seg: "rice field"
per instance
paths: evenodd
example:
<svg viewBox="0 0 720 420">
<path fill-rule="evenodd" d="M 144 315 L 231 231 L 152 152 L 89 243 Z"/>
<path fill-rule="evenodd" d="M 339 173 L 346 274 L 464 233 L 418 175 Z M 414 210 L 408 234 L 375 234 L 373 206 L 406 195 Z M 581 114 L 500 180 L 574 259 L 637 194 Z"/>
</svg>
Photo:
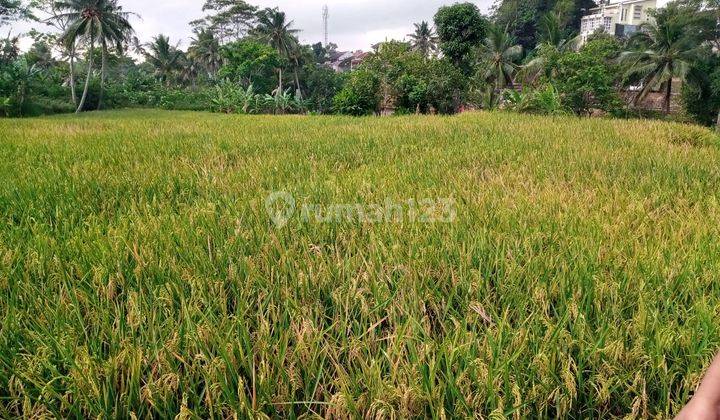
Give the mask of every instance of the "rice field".
<svg viewBox="0 0 720 420">
<path fill-rule="evenodd" d="M 451 117 L 402 117 L 384 118 L 235 116 L 159 111 L 125 111 L 0 122 L 0 418 L 53 418 L 546 418 L 671 417 L 685 404 L 720 345 L 720 154 L 717 138 L 707 129 L 661 122 L 539 117 L 500 113 L 472 113 Z"/>
</svg>

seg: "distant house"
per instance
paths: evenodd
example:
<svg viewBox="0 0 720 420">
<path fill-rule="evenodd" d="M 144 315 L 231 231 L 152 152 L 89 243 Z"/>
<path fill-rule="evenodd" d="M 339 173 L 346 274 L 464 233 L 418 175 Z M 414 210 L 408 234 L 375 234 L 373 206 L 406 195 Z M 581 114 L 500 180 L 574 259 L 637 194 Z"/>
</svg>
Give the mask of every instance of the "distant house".
<svg viewBox="0 0 720 420">
<path fill-rule="evenodd" d="M 657 0 L 631 0 L 619 1 L 605 0 L 600 6 L 589 10 L 587 15 L 582 18 L 581 23 L 581 31 L 580 35 L 583 43 L 587 41 L 588 37 L 596 32 L 601 31 L 619 37 L 627 37 L 638 31 L 640 26 L 651 19 L 649 11 L 657 8 Z"/>
<path fill-rule="evenodd" d="M 329 54 L 328 60 L 325 65 L 339 73 L 355 70 L 369 54 L 369 53 L 359 50 L 358 51 L 352 52 L 334 51 Z"/>
</svg>

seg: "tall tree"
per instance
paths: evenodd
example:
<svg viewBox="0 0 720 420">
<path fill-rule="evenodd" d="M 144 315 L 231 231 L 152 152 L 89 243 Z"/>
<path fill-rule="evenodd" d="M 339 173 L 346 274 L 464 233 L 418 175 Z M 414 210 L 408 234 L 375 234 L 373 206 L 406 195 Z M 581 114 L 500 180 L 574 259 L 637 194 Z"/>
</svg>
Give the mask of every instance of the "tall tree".
<svg viewBox="0 0 720 420">
<path fill-rule="evenodd" d="M 32 5 L 33 9 L 48 17 L 43 21 L 58 30 L 63 35 L 68 27 L 70 22 L 66 19 L 62 19 L 58 18 L 60 12 L 58 9 L 56 0 L 33 0 Z M 59 38 L 58 41 L 62 57 L 68 59 L 69 73 L 69 79 L 68 84 L 70 85 L 71 99 L 74 106 L 77 106 L 77 98 L 75 82 L 75 61 L 77 58 L 77 40 L 70 41 Z"/>
<path fill-rule="evenodd" d="M 130 16 L 134 13 L 125 12 L 118 3 L 118 0 L 107 0 L 108 5 L 106 13 L 112 15 L 114 23 L 111 28 L 108 24 L 108 30 L 103 31 L 100 38 L 101 50 L 101 73 L 100 90 L 97 108 L 99 111 L 102 107 L 104 94 L 104 90 L 107 74 L 107 63 L 109 51 L 108 50 L 109 46 L 114 47 L 116 51 L 120 52 L 124 50 L 125 45 L 133 38 L 134 31 L 129 21 Z"/>
<path fill-rule="evenodd" d="M 690 26 L 698 28 L 697 34 L 702 41 L 706 41 L 711 45 L 714 53 L 720 50 L 720 19 L 720 0 L 678 0 L 673 3 L 673 6 L 685 11 L 686 17 L 690 18 Z M 719 110 L 716 121 L 716 129 L 720 132 L 720 112 Z"/>
<path fill-rule="evenodd" d="M 296 42 L 289 52 L 288 57 L 291 63 L 293 69 L 295 88 L 296 86 L 296 96 L 298 99 L 302 99 L 302 90 L 300 82 L 299 71 L 302 67 L 306 60 L 307 56 L 312 54 L 303 46 L 298 42 Z"/>
<path fill-rule="evenodd" d="M 595 0 L 497 0 L 492 13 L 495 24 L 502 27 L 507 27 L 510 34 L 514 36 L 527 51 L 536 47 L 541 39 L 542 34 L 543 18 L 551 13 L 557 18 L 560 26 L 564 30 L 560 37 L 569 38 L 570 34 L 579 30 L 582 16 L 591 8 L 596 6 Z"/>
<path fill-rule="evenodd" d="M 88 45 L 87 75 L 81 99 L 76 112 L 81 112 L 85 104 L 93 71 L 93 53 L 97 42 L 104 46 L 110 40 L 127 40 L 132 32 L 132 27 L 128 20 L 128 14 L 121 9 L 116 0 L 60 0 L 56 4 L 57 9 L 61 12 L 57 15 L 57 19 L 68 21 L 68 26 L 62 37 L 63 41 L 69 46 L 81 39 L 86 41 Z"/>
<path fill-rule="evenodd" d="M 293 28 L 294 22 L 287 20 L 285 13 L 276 9 L 265 9 L 258 13 L 257 26 L 253 32 L 257 37 L 275 49 L 280 57 L 289 59 L 292 50 L 297 47 L 298 41 L 295 35 L 301 31 Z M 283 70 L 282 65 L 278 67 L 278 87 L 277 94 L 283 93 Z"/>
<path fill-rule="evenodd" d="M 568 33 L 560 16 L 555 13 L 551 12 L 542 16 L 539 23 L 539 39 L 540 43 L 554 47 L 559 51 L 564 51 L 577 48 L 581 40 L 572 32 Z"/>
<path fill-rule="evenodd" d="M 455 65 L 468 74 L 471 69 L 471 61 L 473 52 L 484 40 L 488 23 L 486 19 L 482 16 L 477 6 L 471 3 L 461 3 L 450 6 L 441 7 L 435 16 L 435 25 L 440 42 L 440 49 Z"/>
<path fill-rule="evenodd" d="M 518 68 L 517 62 L 521 59 L 523 50 L 521 45 L 516 44 L 514 37 L 498 26 L 493 25 L 488 28 L 488 35 L 480 48 L 479 54 L 480 66 L 483 70 L 483 75 L 486 80 L 493 85 L 494 89 L 491 99 L 500 90 L 507 86 L 513 86 L 514 82 L 514 76 Z"/>
<path fill-rule="evenodd" d="M 665 91 L 663 110 L 669 115 L 671 104 L 673 79 L 678 79 L 684 82 L 693 75 L 694 66 L 701 61 L 703 49 L 698 42 L 695 31 L 688 29 L 686 17 L 673 5 L 669 5 L 666 9 L 656 13 L 653 20 L 642 25 L 642 30 L 634 34 L 629 45 L 634 49 L 621 53 L 620 62 L 626 66 L 625 81 L 639 81 L 642 87 L 634 99 L 635 104 L 639 103 L 651 90 L 659 88 Z"/>
<path fill-rule="evenodd" d="M 206 0 L 203 6 L 203 12 L 210 12 L 209 15 L 201 19 L 191 22 L 196 31 L 209 30 L 219 39 L 221 43 L 225 43 L 241 39 L 252 27 L 256 17 L 257 8 L 249 4 L 243 0 Z"/>
<path fill-rule="evenodd" d="M 551 7 L 546 0 L 501 0 L 496 3 L 493 12 L 493 20 L 496 25 L 505 28 L 526 50 L 532 50 L 537 44 L 538 31 L 537 30 L 539 21 L 542 15 L 550 11 Z"/>
<path fill-rule="evenodd" d="M 205 71 L 209 77 L 214 77 L 222 64 L 221 49 L 220 44 L 213 32 L 208 29 L 197 30 L 195 36 L 191 41 L 188 51 L 188 58 L 198 63 Z"/>
<path fill-rule="evenodd" d="M 533 58 L 523 66 L 523 71 L 528 77 L 529 81 L 535 81 L 544 71 L 546 78 L 554 78 L 556 68 L 551 64 L 556 63 L 561 54 L 578 48 L 580 44 L 580 37 L 573 34 L 566 38 L 567 33 L 563 27 L 561 22 L 561 18 L 555 13 L 548 13 L 540 20 L 540 42 L 535 48 L 535 53 Z"/>
<path fill-rule="evenodd" d="M 438 50 L 438 38 L 434 30 L 427 21 L 423 21 L 419 24 L 415 23 L 415 32 L 412 34 L 408 34 L 413 52 L 414 51 L 419 52 L 423 57 L 428 58 L 432 55 L 436 54 Z"/>
<path fill-rule="evenodd" d="M 9 22 L 28 16 L 28 11 L 27 9 L 20 0 L 0 0 L 0 26 L 2 26 Z"/>
<path fill-rule="evenodd" d="M 156 78 L 166 86 L 170 86 L 174 73 L 180 69 L 180 62 L 183 57 L 182 51 L 176 46 L 171 45 L 169 37 L 160 34 L 150 43 L 145 45 L 144 52 L 146 59 L 154 68 Z"/>
<path fill-rule="evenodd" d="M 262 93 L 268 93 L 274 89 L 276 81 L 276 70 L 281 61 L 276 50 L 268 45 L 251 39 L 247 39 L 222 46 L 222 52 L 224 63 L 218 74 L 220 78 L 238 82 L 246 88 L 252 85 L 255 91 Z"/>
</svg>

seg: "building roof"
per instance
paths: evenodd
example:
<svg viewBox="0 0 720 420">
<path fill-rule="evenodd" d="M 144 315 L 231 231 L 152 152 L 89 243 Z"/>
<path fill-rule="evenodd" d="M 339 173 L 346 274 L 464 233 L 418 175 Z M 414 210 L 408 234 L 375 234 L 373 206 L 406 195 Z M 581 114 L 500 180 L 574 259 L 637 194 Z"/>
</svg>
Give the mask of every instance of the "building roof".
<svg viewBox="0 0 720 420">
<path fill-rule="evenodd" d="M 646 3 L 650 0 L 619 0 L 615 1 L 611 1 L 606 4 L 602 4 L 596 7 L 589 9 L 589 12 L 593 12 L 602 10 L 604 8 L 613 8 L 618 6 L 631 4 L 638 3 Z M 656 3 L 657 6 L 657 2 Z"/>
</svg>

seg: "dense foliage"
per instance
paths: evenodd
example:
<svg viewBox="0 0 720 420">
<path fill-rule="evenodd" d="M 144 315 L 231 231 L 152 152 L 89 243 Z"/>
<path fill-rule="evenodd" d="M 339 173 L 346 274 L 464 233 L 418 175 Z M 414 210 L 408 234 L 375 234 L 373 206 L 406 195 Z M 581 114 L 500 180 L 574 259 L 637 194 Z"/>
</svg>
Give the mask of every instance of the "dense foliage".
<svg viewBox="0 0 720 420">
<path fill-rule="evenodd" d="M 157 107 L 168 109 L 258 113 L 338 113 L 354 115 L 426 113 L 450 114 L 469 108 L 500 108 L 539 113 L 571 112 L 580 115 L 638 115 L 649 96 L 663 95 L 662 106 L 656 110 L 668 115 L 680 109 L 685 116 L 703 124 L 714 124 L 720 111 L 718 87 L 720 33 L 716 23 L 720 14 L 712 4 L 691 0 L 677 0 L 661 10 L 630 39 L 620 39 L 598 32 L 583 44 L 577 36 L 579 18 L 590 5 L 584 0 L 500 0 L 490 16 L 484 16 L 473 3 L 460 3 L 439 8 L 433 22 L 421 21 L 405 41 L 385 41 L 341 71 L 327 63 L 342 55 L 335 44 L 301 45 L 294 22 L 279 9 L 260 9 L 242 0 L 207 0 L 204 6 L 205 16 L 191 23 L 194 34 L 186 51 L 178 47 L 179 42 L 160 34 L 147 44 L 139 43 L 127 19 L 132 15 L 116 0 L 33 0 L 31 11 L 53 25 L 55 32 L 31 34 L 36 39 L 32 49 L 21 53 L 15 39 L 4 39 L 0 53 L 0 112 L 7 117 L 118 107 Z M 29 10 L 17 1 L 4 0 L 5 21 L 29 16 Z M 680 82 L 682 91 L 672 89 Z"/>
</svg>

